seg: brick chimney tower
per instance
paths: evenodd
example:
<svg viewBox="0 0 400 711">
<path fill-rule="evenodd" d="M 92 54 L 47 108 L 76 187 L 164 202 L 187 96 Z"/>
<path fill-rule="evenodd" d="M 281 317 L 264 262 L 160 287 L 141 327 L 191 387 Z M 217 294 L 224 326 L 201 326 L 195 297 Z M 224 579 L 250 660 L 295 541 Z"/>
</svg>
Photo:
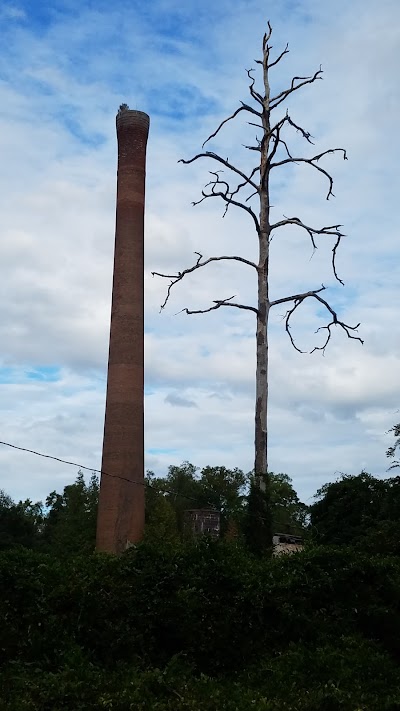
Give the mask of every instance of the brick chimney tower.
<svg viewBox="0 0 400 711">
<path fill-rule="evenodd" d="M 144 471 L 144 218 L 146 149 L 149 127 L 149 115 L 131 109 L 124 103 L 119 109 L 116 119 L 118 158 L 115 247 L 107 387 L 102 463 L 97 529 L 96 550 L 111 553 L 121 553 L 132 543 L 138 542 L 143 534 L 145 510 Z"/>
</svg>

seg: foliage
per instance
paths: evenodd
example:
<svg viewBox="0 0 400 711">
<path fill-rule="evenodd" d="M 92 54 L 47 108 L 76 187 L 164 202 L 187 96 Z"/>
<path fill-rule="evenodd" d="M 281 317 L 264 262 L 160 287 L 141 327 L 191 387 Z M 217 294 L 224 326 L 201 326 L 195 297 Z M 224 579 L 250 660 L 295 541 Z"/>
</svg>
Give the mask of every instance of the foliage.
<svg viewBox="0 0 400 711">
<path fill-rule="evenodd" d="M 389 447 L 385 455 L 390 458 L 394 458 L 397 450 L 400 448 L 400 422 L 391 428 L 388 432 L 393 432 L 394 438 L 395 436 L 395 441 L 393 445 Z M 396 468 L 400 467 L 400 460 L 394 460 L 392 464 L 389 468 L 390 469 Z"/>
<path fill-rule="evenodd" d="M 221 528 L 222 536 L 231 539 L 246 537 L 250 546 L 254 550 L 252 541 L 255 537 L 266 542 L 269 549 L 271 537 L 267 531 L 274 530 L 296 534 L 301 534 L 307 526 L 308 509 L 299 499 L 289 475 L 269 473 L 268 495 L 263 497 L 258 496 L 259 489 L 252 490 L 251 485 L 254 476 L 245 474 L 238 468 L 230 469 L 223 467 L 205 467 L 199 472 L 196 467 L 188 462 L 184 462 L 181 466 L 170 466 L 166 477 L 155 477 L 151 471 L 147 473 L 146 511 L 147 531 L 151 528 L 152 537 L 158 525 L 165 531 L 164 518 L 168 511 L 170 529 L 175 537 L 177 532 L 183 533 L 184 510 L 192 508 L 214 508 L 221 512 Z M 256 534 L 254 527 L 255 520 L 262 526 Z M 173 521 L 171 510 L 175 512 L 176 521 Z M 251 516 L 254 524 L 249 524 Z"/>
<path fill-rule="evenodd" d="M 63 560 L 46 554 L 20 549 L 0 553 L 0 595 L 3 602 L 0 647 L 3 655 L 0 679 L 5 707 L 11 711 L 111 709 L 203 710 L 292 709 L 314 711 L 329 709 L 391 710 L 398 709 L 400 681 L 399 662 L 400 648 L 400 559 L 365 556 L 350 549 L 325 547 L 279 559 L 253 557 L 240 546 L 204 540 L 196 545 L 145 543 L 119 557 L 92 554 Z"/>
<path fill-rule="evenodd" d="M 35 527 L 33 522 L 21 512 L 17 505 L 13 505 L 9 507 L 0 507 L 0 549 L 4 549 L 11 548 L 15 546 L 20 546 L 33 547 L 35 543 Z"/>
<path fill-rule="evenodd" d="M 308 507 L 302 503 L 293 487 L 291 478 L 287 474 L 281 473 L 269 473 L 269 480 L 270 502 L 271 507 L 272 523 L 274 531 L 291 533 L 294 535 L 302 535 L 308 524 Z"/>
<path fill-rule="evenodd" d="M 10 508 L 14 503 L 11 497 L 2 489 L 0 489 L 0 507 L 1 509 L 6 508 Z"/>
<path fill-rule="evenodd" d="M 28 499 L 16 503 L 4 492 L 0 490 L 0 549 L 6 549 L 18 546 L 41 549 L 62 556 L 93 551 L 95 544 L 96 521 L 99 485 L 97 477 L 93 475 L 87 485 L 84 479 L 83 474 L 79 472 L 75 482 L 65 487 L 62 495 L 53 490 L 46 499 L 45 506 L 40 502 L 35 503 Z"/>
<path fill-rule="evenodd" d="M 147 481 L 150 486 L 147 490 L 146 497 L 146 508 L 148 521 L 155 520 L 154 505 L 161 495 L 170 505 L 175 512 L 177 529 L 182 534 L 184 527 L 184 513 L 186 509 L 201 508 L 214 508 L 221 512 L 221 520 L 222 534 L 226 531 L 230 521 L 239 521 L 243 515 L 246 484 L 246 475 L 237 468 L 215 467 L 205 466 L 199 474 L 197 467 L 187 461 L 179 466 L 170 466 L 166 477 L 155 477 L 152 472 L 147 472 Z"/>
<path fill-rule="evenodd" d="M 170 501 L 164 496 L 157 492 L 155 496 L 151 491 L 151 505 L 146 507 L 146 515 L 145 540 L 154 543 L 164 543 L 168 541 L 172 543 L 178 543 L 180 537 L 178 529 L 176 512 Z"/>
<path fill-rule="evenodd" d="M 234 679 L 226 676 L 218 678 L 203 674 L 195 674 L 193 668 L 180 656 L 173 658 L 165 667 L 144 669 L 125 665 L 111 671 L 92 664 L 78 655 L 55 672 L 46 672 L 17 665 L 12 676 L 6 680 L 4 700 L 8 711 L 50 711 L 61 709 L 73 711 L 88 711 L 101 709 L 147 711 L 247 711 L 252 708 L 258 711 L 364 711 L 396 711 L 399 707 L 399 672 L 395 665 L 372 644 L 366 643 L 356 637 L 343 637 L 338 647 L 327 644 L 313 650 L 303 645 L 292 646 L 284 653 L 275 657 L 263 655 L 256 668 L 243 671 Z"/>
<path fill-rule="evenodd" d="M 371 551 L 383 554 L 398 553 L 400 530 L 400 478 L 378 479 L 362 471 L 358 476 L 343 475 L 338 481 L 324 485 L 316 494 L 316 501 L 310 508 L 311 521 L 314 537 L 319 543 L 330 544 L 351 545 L 364 547 Z"/>
<path fill-rule="evenodd" d="M 46 505 L 48 512 L 44 522 L 42 537 L 43 543 L 45 547 L 58 555 L 63 556 L 74 553 L 90 552 L 94 550 L 95 542 L 99 485 L 97 476 L 93 474 L 87 485 L 82 472 L 80 470 L 74 484 L 64 487 L 62 495 L 53 490 L 46 499 Z"/>
<path fill-rule="evenodd" d="M 146 495 L 146 515 L 148 520 L 155 517 L 153 509 L 155 503 L 161 496 L 169 503 L 175 512 L 176 520 L 176 527 L 181 534 L 184 526 L 184 511 L 189 508 L 200 508 L 205 506 L 206 502 L 203 489 L 199 481 L 197 474 L 197 467 L 188 462 L 183 462 L 181 466 L 169 465 L 166 477 L 157 477 L 151 472 L 147 472 L 147 481 L 150 485 L 151 489 L 147 488 Z"/>
<path fill-rule="evenodd" d="M 237 468 L 230 469 L 223 466 L 207 466 L 200 470 L 189 462 L 184 462 L 179 466 L 169 466 L 166 477 L 156 477 L 151 471 L 146 474 L 146 540 L 177 542 L 184 534 L 184 511 L 193 508 L 214 508 L 221 512 L 221 535 L 228 540 L 242 540 L 248 523 L 250 481 L 252 477 Z M 44 507 L 41 502 L 34 503 L 28 499 L 15 504 L 5 492 L 0 492 L 0 550 L 16 546 L 36 548 L 62 557 L 93 552 L 95 545 L 96 526 L 99 486 L 95 474 L 87 484 L 80 471 L 75 482 L 65 487 L 62 493 L 52 491 L 46 499 Z M 271 512 L 263 510 L 262 517 L 272 518 L 275 530 L 291 533 L 301 533 L 307 525 L 307 507 L 301 503 L 287 474 L 270 474 L 269 487 Z M 270 537 L 264 536 L 269 545 Z"/>
<path fill-rule="evenodd" d="M 15 504 L 11 498 L 4 491 L 0 490 L 0 549 L 5 549 L 17 546 L 34 547 L 37 543 L 41 525 L 43 518 L 42 506 L 40 502 L 34 504 L 29 500 Z"/>
<path fill-rule="evenodd" d="M 271 504 L 271 493 L 269 476 L 262 477 L 258 474 L 257 478 L 253 478 L 250 483 L 250 489 L 247 502 L 246 514 L 244 524 L 244 533 L 247 546 L 252 553 L 259 555 L 272 552 L 272 538 L 273 532 L 272 527 Z M 264 489 L 261 488 L 260 483 L 261 478 L 264 484 Z"/>
</svg>

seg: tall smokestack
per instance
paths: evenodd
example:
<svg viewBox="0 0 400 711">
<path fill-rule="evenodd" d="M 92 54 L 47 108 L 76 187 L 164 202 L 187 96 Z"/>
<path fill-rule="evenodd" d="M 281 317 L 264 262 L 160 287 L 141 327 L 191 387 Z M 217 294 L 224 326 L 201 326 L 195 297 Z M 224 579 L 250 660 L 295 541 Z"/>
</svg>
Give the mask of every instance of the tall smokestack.
<svg viewBox="0 0 400 711">
<path fill-rule="evenodd" d="M 131 110 L 124 103 L 119 109 L 116 119 L 118 158 L 115 247 L 107 388 L 101 477 L 97 530 L 96 550 L 112 553 L 120 553 L 131 543 L 139 542 L 143 534 L 145 509 L 144 474 L 144 228 L 145 178 L 146 149 L 149 127 L 149 116 L 143 112 Z"/>
</svg>

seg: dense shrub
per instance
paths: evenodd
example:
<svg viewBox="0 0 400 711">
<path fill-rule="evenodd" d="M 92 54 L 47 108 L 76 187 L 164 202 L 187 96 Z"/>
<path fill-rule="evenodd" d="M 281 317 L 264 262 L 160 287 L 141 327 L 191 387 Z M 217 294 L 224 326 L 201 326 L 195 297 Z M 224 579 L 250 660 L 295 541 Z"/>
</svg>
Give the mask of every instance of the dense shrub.
<svg viewBox="0 0 400 711">
<path fill-rule="evenodd" d="M 312 649 L 304 645 L 290 645 L 284 653 L 275 656 L 264 653 L 253 667 L 235 676 L 226 674 L 215 677 L 197 673 L 183 657 L 175 657 L 163 668 L 150 668 L 146 670 L 126 665 L 112 671 L 90 663 L 78 654 L 74 655 L 55 672 L 44 672 L 38 667 L 17 665 L 12 674 L 2 675 L 3 708 L 9 711 L 93 711 L 100 709 L 147 711 L 247 711 L 251 709 L 259 711 L 397 711 L 400 707 L 400 676 L 395 664 L 373 645 L 358 638 L 343 638 L 334 645 L 325 645 Z"/>
<path fill-rule="evenodd" d="M 400 710 L 398 661 L 400 654 L 400 558 L 369 558 L 348 549 L 316 548 L 294 556 L 275 559 L 253 557 L 239 546 L 203 541 L 197 545 L 142 545 L 120 557 L 94 555 L 61 561 L 33 551 L 15 550 L 0 553 L 0 595 L 3 621 L 0 631 L 0 648 L 2 655 L 2 684 L 9 709 L 114 709 L 249 709 L 373 709 Z"/>
</svg>

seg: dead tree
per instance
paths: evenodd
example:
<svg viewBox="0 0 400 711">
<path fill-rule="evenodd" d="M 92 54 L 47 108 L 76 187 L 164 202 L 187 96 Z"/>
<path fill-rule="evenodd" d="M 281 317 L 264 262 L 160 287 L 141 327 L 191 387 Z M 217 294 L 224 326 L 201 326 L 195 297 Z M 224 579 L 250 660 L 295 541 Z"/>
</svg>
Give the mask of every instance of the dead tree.
<svg viewBox="0 0 400 711">
<path fill-rule="evenodd" d="M 315 331 L 326 330 L 326 337 L 321 345 L 315 346 L 310 353 L 320 350 L 324 353 L 331 338 L 333 327 L 340 327 L 349 338 L 364 342 L 356 333 L 360 324 L 351 326 L 340 320 L 336 312 L 321 294 L 326 290 L 324 286 L 271 301 L 269 293 L 269 267 L 270 246 L 273 234 L 289 224 L 306 231 L 314 251 L 319 237 L 331 238 L 333 242 L 332 253 L 332 268 L 335 279 L 343 285 L 336 268 L 337 251 L 343 237 L 342 225 L 336 224 L 317 228 L 306 224 L 298 217 L 285 217 L 277 222 L 271 222 L 270 181 L 272 173 L 290 164 L 306 164 L 323 175 L 327 182 L 326 200 L 333 196 L 333 178 L 320 164 L 321 159 L 330 154 L 338 153 L 346 160 L 346 151 L 341 148 L 329 149 L 307 158 L 293 155 L 289 148 L 285 135 L 286 131 L 292 129 L 298 132 L 308 144 L 314 145 L 310 133 L 294 122 L 288 112 L 275 119 L 280 108 L 292 94 L 322 78 L 321 68 L 312 75 L 304 77 L 295 76 L 287 89 L 271 96 L 269 78 L 269 71 L 278 64 L 288 52 L 288 46 L 272 61 L 269 42 L 273 29 L 268 21 L 268 31 L 263 38 L 261 60 L 255 60 L 262 68 L 262 94 L 256 88 L 254 70 L 247 70 L 249 81 L 250 103 L 241 102 L 238 108 L 222 122 L 203 144 L 202 151 L 190 159 L 179 161 L 187 165 L 203 158 L 210 159 L 227 171 L 236 184 L 232 187 L 221 170 L 210 171 L 211 179 L 203 189 L 201 198 L 192 205 L 197 205 L 210 198 L 217 197 L 225 203 L 224 217 L 231 205 L 248 213 L 260 244 L 258 264 L 239 256 L 215 256 L 205 259 L 200 252 L 196 252 L 197 260 L 193 265 L 174 275 L 152 272 L 153 275 L 171 279 L 161 309 L 165 307 L 171 295 L 172 288 L 191 273 L 213 262 L 227 260 L 240 262 L 255 270 L 258 282 L 258 307 L 237 303 L 234 296 L 213 301 L 209 308 L 195 310 L 183 309 L 187 314 L 202 314 L 225 307 L 241 309 L 253 312 L 256 317 L 256 393 L 255 416 L 255 458 L 254 471 L 260 487 L 264 489 L 266 476 L 268 472 L 267 445 L 268 373 L 268 323 L 270 308 L 286 303 L 289 307 L 284 318 L 285 328 L 293 347 L 298 351 L 302 352 L 295 342 L 291 332 L 291 318 L 300 305 L 308 299 L 316 300 L 326 308 L 329 322 Z M 218 134 L 225 124 L 242 113 L 250 116 L 249 124 L 261 130 L 261 136 L 256 139 L 256 145 L 244 146 L 258 155 L 257 165 L 250 171 L 242 170 L 228 160 L 215 153 L 204 149 L 205 145 Z M 257 208 L 252 207 L 257 200 Z"/>
</svg>

